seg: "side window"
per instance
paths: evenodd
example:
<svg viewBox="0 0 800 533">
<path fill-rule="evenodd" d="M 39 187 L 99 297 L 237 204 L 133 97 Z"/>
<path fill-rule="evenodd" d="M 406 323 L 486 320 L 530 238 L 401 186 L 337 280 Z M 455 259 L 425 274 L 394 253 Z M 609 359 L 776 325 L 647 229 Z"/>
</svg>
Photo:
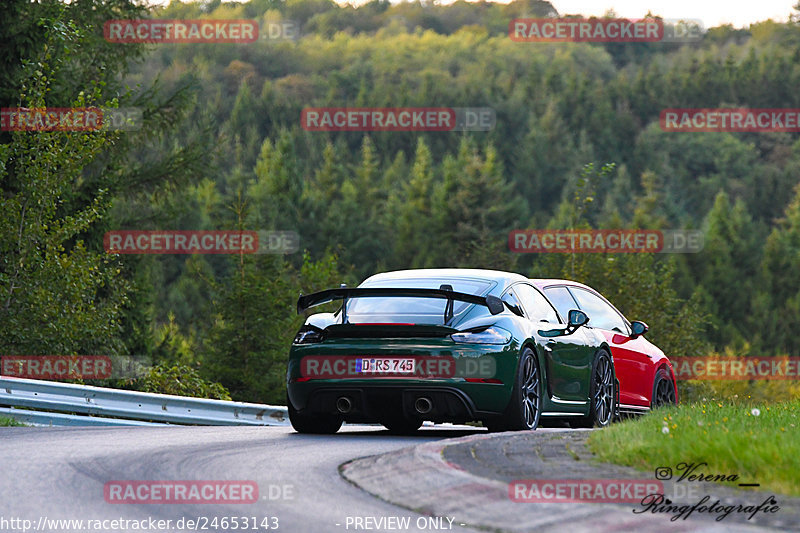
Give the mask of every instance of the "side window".
<svg viewBox="0 0 800 533">
<path fill-rule="evenodd" d="M 589 291 L 571 286 L 570 290 L 574 296 L 581 308 L 590 318 L 589 326 L 607 330 L 612 330 L 622 333 L 627 333 L 628 329 L 623 319 L 618 312 L 601 298 Z"/>
<path fill-rule="evenodd" d="M 530 319 L 558 324 L 559 322 L 558 316 L 553 308 L 544 296 L 532 286 L 525 283 L 514 285 L 514 290 L 518 293 L 524 307 Z"/>
<path fill-rule="evenodd" d="M 575 300 L 567 289 L 561 285 L 556 287 L 549 287 L 544 290 L 546 296 L 555 307 L 564 322 L 568 321 L 568 314 L 570 310 L 578 309 L 579 307 Z"/>
</svg>

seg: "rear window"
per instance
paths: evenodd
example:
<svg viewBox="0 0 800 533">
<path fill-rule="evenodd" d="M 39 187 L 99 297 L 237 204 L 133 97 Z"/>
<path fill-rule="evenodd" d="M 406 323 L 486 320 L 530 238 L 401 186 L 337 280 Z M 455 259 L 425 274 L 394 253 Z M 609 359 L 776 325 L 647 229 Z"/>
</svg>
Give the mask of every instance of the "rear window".
<svg viewBox="0 0 800 533">
<path fill-rule="evenodd" d="M 356 323 L 365 322 L 431 324 L 442 324 L 444 320 L 444 313 L 447 300 L 439 298 L 399 297 L 361 297 L 350 299 L 347 304 L 348 323 Z M 461 292 L 476 295 L 483 295 L 489 290 L 491 283 L 486 281 L 467 279 L 450 279 L 420 278 L 419 279 L 379 280 L 359 285 L 364 288 L 421 288 L 438 289 L 443 285 L 451 285 L 454 292 Z M 454 315 L 457 316 L 468 308 L 469 303 L 456 300 L 454 304 Z"/>
</svg>

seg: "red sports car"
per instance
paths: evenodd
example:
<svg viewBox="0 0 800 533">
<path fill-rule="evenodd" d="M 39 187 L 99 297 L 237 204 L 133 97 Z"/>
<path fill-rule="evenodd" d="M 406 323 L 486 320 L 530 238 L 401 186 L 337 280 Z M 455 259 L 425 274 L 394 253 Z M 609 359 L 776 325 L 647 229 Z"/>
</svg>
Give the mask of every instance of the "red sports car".
<svg viewBox="0 0 800 533">
<path fill-rule="evenodd" d="M 612 352 L 616 376 L 620 384 L 619 396 L 620 410 L 622 414 L 640 414 L 658 406 L 678 403 L 677 389 L 672 364 L 660 349 L 643 337 L 648 330 L 648 325 L 640 321 L 629 321 L 607 300 L 592 288 L 574 281 L 547 279 L 531 279 L 531 283 L 542 292 L 562 316 L 566 316 L 569 310 L 579 308 L 590 317 L 589 323 L 585 326 L 600 331 L 607 341 Z"/>
</svg>

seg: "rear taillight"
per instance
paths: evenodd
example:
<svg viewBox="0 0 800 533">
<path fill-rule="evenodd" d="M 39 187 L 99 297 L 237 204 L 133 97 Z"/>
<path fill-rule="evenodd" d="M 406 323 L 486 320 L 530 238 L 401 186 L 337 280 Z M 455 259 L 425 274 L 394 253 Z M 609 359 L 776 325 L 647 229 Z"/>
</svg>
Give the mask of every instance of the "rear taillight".
<svg viewBox="0 0 800 533">
<path fill-rule="evenodd" d="M 496 326 L 492 326 L 481 330 L 474 330 L 455 333 L 451 335 L 451 339 L 458 343 L 479 344 L 496 344 L 500 345 L 509 343 L 512 337 L 510 332 Z"/>
<path fill-rule="evenodd" d="M 305 325 L 300 328 L 292 343 L 297 345 L 318 343 L 324 341 L 325 336 L 324 331 L 314 326 L 309 325 Z"/>
</svg>

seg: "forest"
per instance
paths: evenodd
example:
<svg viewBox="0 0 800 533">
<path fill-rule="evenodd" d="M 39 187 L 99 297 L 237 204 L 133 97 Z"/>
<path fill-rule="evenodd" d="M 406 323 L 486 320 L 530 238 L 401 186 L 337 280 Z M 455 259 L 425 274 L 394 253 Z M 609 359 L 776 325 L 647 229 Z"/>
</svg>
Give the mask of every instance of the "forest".
<svg viewBox="0 0 800 533">
<path fill-rule="evenodd" d="M 132 131 L 0 133 L 0 354 L 111 354 L 141 356 L 151 367 L 144 376 L 120 381 L 116 386 L 269 403 L 284 403 L 287 350 L 303 318 L 294 311 L 298 294 L 344 284 L 355 285 L 376 272 L 403 268 L 464 267 L 507 270 L 533 277 L 562 277 L 584 282 L 599 290 L 628 317 L 649 323 L 648 337 L 671 357 L 717 355 L 798 356 L 800 323 L 800 136 L 793 132 L 666 132 L 658 122 L 662 110 L 673 108 L 800 108 L 800 2 L 787 22 L 762 21 L 747 28 L 713 27 L 691 42 L 516 42 L 508 34 L 514 18 L 563 16 L 548 1 L 518 0 L 510 3 L 373 0 L 356 8 L 327 0 L 175 1 L 158 8 L 130 0 L 7 0 L 0 8 L 0 102 L 3 107 L 116 107 L 142 110 L 142 126 Z M 685 254 L 518 254 L 508 249 L 510 231 L 541 228 L 622 228 L 703 230 L 704 250 Z M 297 253 L 249 255 L 119 255 L 105 253 L 102 237 L 111 230 L 221 230 L 294 231 L 300 236 Z M 300 119 L 308 107 L 492 108 L 496 121 L 489 131 L 310 131 Z M 257 21 L 262 31 L 256 43 L 118 44 L 103 38 L 107 20 L 140 19 L 244 19 Z M 270 33 L 274 27 L 291 27 L 290 35 Z"/>
</svg>

